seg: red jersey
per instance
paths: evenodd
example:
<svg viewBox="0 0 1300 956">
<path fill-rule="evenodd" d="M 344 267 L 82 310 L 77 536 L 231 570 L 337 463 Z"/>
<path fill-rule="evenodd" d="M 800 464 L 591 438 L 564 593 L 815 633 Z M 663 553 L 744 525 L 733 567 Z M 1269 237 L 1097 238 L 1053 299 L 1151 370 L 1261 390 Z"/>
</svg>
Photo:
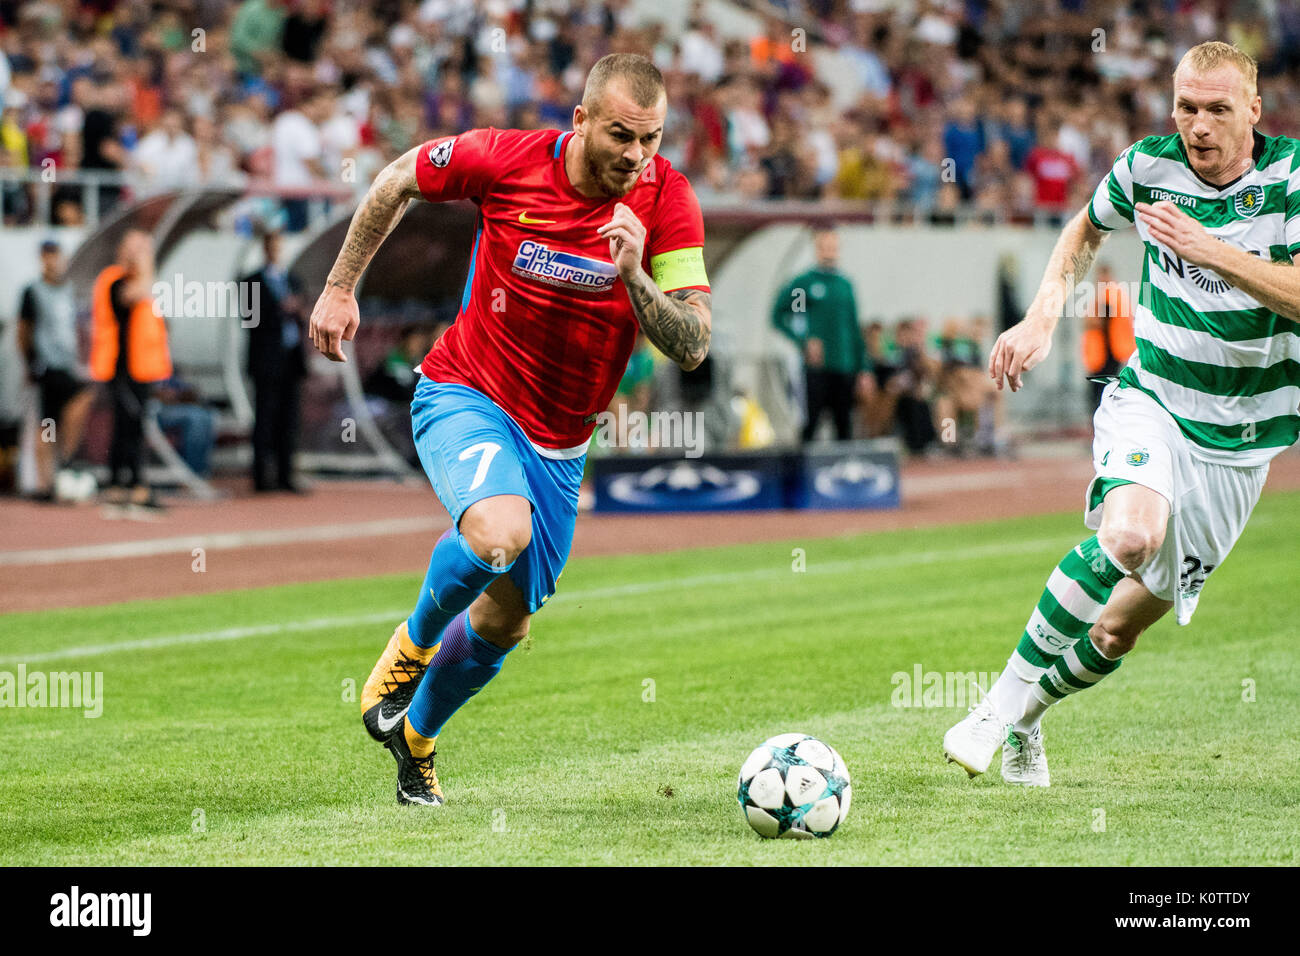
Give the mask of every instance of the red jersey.
<svg viewBox="0 0 1300 956">
<path fill-rule="evenodd" d="M 658 154 L 623 198 L 583 197 L 567 179 L 564 156 L 574 134 L 552 130 L 524 131 L 485 128 L 431 141 L 419 148 L 416 182 L 425 199 L 434 202 L 468 198 L 479 206 L 479 223 L 458 319 L 423 360 L 422 370 L 431 380 L 463 384 L 483 392 L 514 419 L 537 447 L 566 451 L 583 446 L 595 427 L 595 416 L 606 409 L 627 366 L 639 327 L 630 300 L 611 258 L 608 239 L 596 233 L 611 218 L 616 202 L 625 203 L 647 228 L 643 266 L 652 276 L 652 258 L 704 245 L 700 206 L 686 178 Z M 709 289 L 708 284 L 688 285 L 665 280 L 662 291 L 683 288 Z M 690 281 L 706 281 L 702 269 L 692 273 Z"/>
<path fill-rule="evenodd" d="M 1035 146 L 1026 157 L 1025 168 L 1035 179 L 1037 206 L 1049 209 L 1063 209 L 1067 202 L 1069 186 L 1079 172 L 1075 159 L 1070 154 L 1059 149 Z"/>
</svg>

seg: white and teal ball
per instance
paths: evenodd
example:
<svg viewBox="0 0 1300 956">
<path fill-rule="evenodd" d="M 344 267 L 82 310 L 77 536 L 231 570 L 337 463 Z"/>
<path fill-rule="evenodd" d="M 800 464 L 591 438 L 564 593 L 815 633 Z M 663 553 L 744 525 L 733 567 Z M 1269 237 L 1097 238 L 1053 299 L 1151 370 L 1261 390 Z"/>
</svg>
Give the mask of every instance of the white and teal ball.
<svg viewBox="0 0 1300 956">
<path fill-rule="evenodd" d="M 806 734 L 788 733 L 770 738 L 751 753 L 742 766 L 739 777 L 738 798 L 748 823 L 763 838 L 804 838 L 830 836 L 845 819 L 850 806 L 851 788 L 849 772 L 839 754 L 827 744 Z"/>
</svg>

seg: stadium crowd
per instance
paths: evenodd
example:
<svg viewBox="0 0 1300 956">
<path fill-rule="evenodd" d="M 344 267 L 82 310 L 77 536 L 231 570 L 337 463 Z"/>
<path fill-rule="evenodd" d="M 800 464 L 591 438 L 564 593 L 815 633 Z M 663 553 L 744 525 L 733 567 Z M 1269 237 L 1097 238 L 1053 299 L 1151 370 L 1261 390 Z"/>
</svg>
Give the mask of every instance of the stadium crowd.
<svg viewBox="0 0 1300 956">
<path fill-rule="evenodd" d="M 691 177 L 703 201 L 772 198 L 896 200 L 940 223 L 963 207 L 1013 219 L 1075 208 L 1121 149 L 1143 133 L 1170 130 L 1167 78 L 1181 51 L 1205 36 L 1225 36 L 1258 59 L 1268 132 L 1300 131 L 1299 83 L 1289 82 L 1300 60 L 1300 0 L 1048 0 L 788 0 L 750 4 L 766 26 L 753 38 L 724 37 L 698 1 L 683 23 L 652 22 L 634 0 L 379 0 L 365 4 L 348 0 L 3 0 L 0 4 L 0 168 L 120 171 L 135 194 L 197 184 L 260 181 L 291 192 L 344 184 L 361 192 L 384 163 L 426 138 L 480 126 L 567 127 L 588 65 L 608 51 L 650 51 L 667 78 L 672 112 L 661 151 Z M 30 220 L 34 208 L 23 185 L 7 183 L 4 207 L 8 223 Z M 53 205 L 56 221 L 72 224 L 82 215 L 77 191 L 65 188 Z M 848 72 L 849 97 L 836 93 L 827 71 Z M 302 226 L 302 208 L 289 205 L 288 227 Z"/>
<path fill-rule="evenodd" d="M 64 172 L 108 173 L 112 184 L 98 194 L 99 210 L 119 198 L 201 185 L 268 186 L 282 198 L 282 227 L 295 232 L 307 223 L 307 196 L 365 190 L 381 166 L 425 139 L 476 127 L 567 128 L 589 65 L 609 51 L 649 52 L 666 77 L 671 112 L 660 151 L 689 177 L 704 204 L 770 199 L 887 201 L 895 212 L 942 225 L 973 213 L 1013 221 L 1049 220 L 1081 205 L 1118 152 L 1144 133 L 1173 131 L 1167 81 L 1181 52 L 1206 36 L 1224 36 L 1259 60 L 1266 133 L 1300 134 L 1300 0 L 783 0 L 740 3 L 761 27 L 747 36 L 727 35 L 697 0 L 684 20 L 664 22 L 639 0 L 241 0 L 0 0 L 0 205 L 6 225 L 34 223 L 38 208 L 31 176 L 55 181 L 51 215 L 56 224 L 81 224 L 88 194 Z M 852 367 L 872 374 L 852 395 L 852 436 L 899 432 L 913 453 L 936 446 L 943 421 L 961 421 L 970 447 L 997 451 L 998 402 L 972 377 L 996 331 L 987 320 L 950 318 L 934 326 L 913 315 L 891 327 L 858 316 L 862 357 Z M 617 400 L 644 406 L 660 387 L 649 363 L 635 356 Z M 402 368 L 404 347 L 430 331 L 420 325 L 371 374 L 367 391 L 385 401 L 411 383 L 381 381 L 386 367 Z M 730 439 L 747 434 L 744 409 L 734 414 Z M 282 461 L 277 486 L 293 484 Z M 27 171 L 27 182 L 2 174 Z"/>
</svg>

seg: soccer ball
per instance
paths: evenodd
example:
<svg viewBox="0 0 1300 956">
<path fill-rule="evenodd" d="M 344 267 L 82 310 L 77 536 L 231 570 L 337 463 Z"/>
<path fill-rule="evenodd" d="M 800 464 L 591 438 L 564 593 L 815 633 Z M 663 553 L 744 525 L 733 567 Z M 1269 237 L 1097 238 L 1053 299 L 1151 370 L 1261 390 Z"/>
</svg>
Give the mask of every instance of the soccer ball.
<svg viewBox="0 0 1300 956">
<path fill-rule="evenodd" d="M 849 773 L 838 752 L 820 740 L 802 733 L 787 733 L 770 738 L 751 753 L 742 766 L 739 777 L 738 799 L 749 824 L 761 837 L 802 839 L 830 836 L 843 821 L 850 808 L 851 790 Z"/>
<path fill-rule="evenodd" d="M 92 499 L 96 495 L 97 485 L 94 476 L 91 472 L 71 469 L 61 469 L 56 473 L 53 488 L 55 500 L 60 502 L 83 503 Z"/>
</svg>

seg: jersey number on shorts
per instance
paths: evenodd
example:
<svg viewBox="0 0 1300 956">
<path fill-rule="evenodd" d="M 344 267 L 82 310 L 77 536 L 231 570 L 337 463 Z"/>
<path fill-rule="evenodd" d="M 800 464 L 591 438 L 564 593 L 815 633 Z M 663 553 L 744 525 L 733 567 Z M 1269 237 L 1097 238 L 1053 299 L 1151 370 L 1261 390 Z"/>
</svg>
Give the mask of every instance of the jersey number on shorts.
<svg viewBox="0 0 1300 956">
<path fill-rule="evenodd" d="M 481 455 L 469 491 L 475 490 L 484 480 L 492 460 L 500 450 L 501 446 L 495 443 L 483 442 L 472 445 L 458 455 L 460 461 L 465 461 L 477 454 Z"/>
</svg>

